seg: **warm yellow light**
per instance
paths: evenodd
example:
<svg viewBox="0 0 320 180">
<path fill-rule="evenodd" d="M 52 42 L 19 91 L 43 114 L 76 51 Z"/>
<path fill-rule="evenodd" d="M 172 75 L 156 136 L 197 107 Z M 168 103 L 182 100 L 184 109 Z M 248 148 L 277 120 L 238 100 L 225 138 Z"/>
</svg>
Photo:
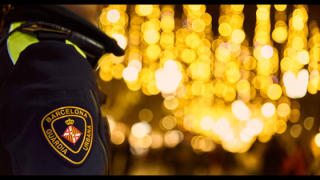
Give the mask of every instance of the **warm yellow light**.
<svg viewBox="0 0 320 180">
<path fill-rule="evenodd" d="M 197 32 L 201 32 L 204 31 L 205 27 L 205 22 L 201 19 L 197 19 L 193 21 L 192 24 L 192 29 Z"/>
<path fill-rule="evenodd" d="M 116 40 L 119 46 L 123 49 L 125 49 L 127 45 L 127 41 L 125 37 L 123 35 L 119 34 L 112 34 L 111 36 Z"/>
<path fill-rule="evenodd" d="M 196 34 L 198 33 L 191 33 L 187 35 L 185 39 L 185 42 L 187 46 L 191 48 L 195 48 L 199 45 L 200 41 L 200 39 L 198 35 Z"/>
<path fill-rule="evenodd" d="M 202 136 L 194 136 L 191 140 L 191 145 L 193 149 L 199 151 L 199 150 L 203 152 L 209 152 L 213 150 L 216 146 L 212 139 L 208 137 Z"/>
<path fill-rule="evenodd" d="M 116 10 L 116 9 L 112 9 L 108 11 L 107 16 L 108 21 L 113 23 L 117 22 L 120 18 L 120 14 L 119 11 Z"/>
<path fill-rule="evenodd" d="M 197 96 L 201 95 L 202 91 L 202 86 L 204 85 L 200 82 L 194 82 L 193 84 L 192 82 L 191 91 L 193 95 L 199 95 Z"/>
<path fill-rule="evenodd" d="M 320 133 L 317 133 L 314 138 L 314 141 L 317 147 L 320 147 Z"/>
<path fill-rule="evenodd" d="M 295 16 L 294 18 L 293 16 L 292 25 L 295 30 L 302 30 L 304 28 L 304 24 L 303 20 L 301 16 Z"/>
<path fill-rule="evenodd" d="M 178 130 L 170 130 L 172 131 L 167 131 L 164 135 L 164 143 L 167 147 L 171 148 L 174 147 L 183 140 L 184 137 L 182 132 Z"/>
<path fill-rule="evenodd" d="M 117 124 L 113 120 L 110 126 L 111 142 L 115 144 L 123 144 L 127 135 L 133 154 L 143 154 L 151 148 L 159 148 L 165 146 L 171 148 L 176 146 L 182 140 L 180 131 L 171 131 L 175 128 L 199 134 L 192 139 L 191 145 L 195 153 L 208 152 L 214 149 L 216 141 L 226 150 L 237 153 L 247 151 L 257 138 L 262 142 L 270 141 L 274 133 L 282 134 L 287 130 L 287 119 L 292 123 L 296 123 L 300 116 L 300 109 L 290 99 L 304 96 L 307 90 L 311 94 L 316 94 L 320 88 L 317 61 L 319 61 L 317 45 L 320 41 L 317 35 L 318 28 L 312 25 L 308 26 L 308 11 L 298 4 L 291 16 L 286 13 L 287 5 L 257 5 L 255 31 L 253 41 L 254 47 L 249 47 L 247 38 L 243 28 L 245 17 L 243 10 L 245 5 L 221 5 L 218 23 L 218 35 L 212 34 L 212 16 L 206 12 L 206 5 L 192 5 L 183 5 L 183 16 L 176 16 L 175 5 L 133 5 L 127 9 L 116 5 L 111 5 L 103 11 L 100 17 L 100 26 L 102 31 L 115 38 L 122 48 L 128 48 L 125 56 L 117 57 L 110 55 L 103 61 L 99 60 L 100 68 L 99 75 L 104 82 L 123 78 L 129 90 L 136 91 L 141 90 L 145 95 L 150 96 L 159 94 L 164 98 L 162 106 L 167 111 L 173 113 L 162 118 L 156 123 L 166 134 L 151 132 L 151 125 L 142 123 L 148 123 L 154 118 L 151 109 L 138 109 L 140 123 L 134 124 L 131 128 L 131 132 L 120 131 Z M 295 138 L 299 137 L 302 128 L 310 131 L 315 120 L 307 117 L 303 126 L 293 125 L 288 126 L 291 136 Z M 273 47 L 274 42 L 281 44 L 287 43 L 282 51 Z M 275 10 L 275 24 L 272 24 L 270 11 Z M 309 65 L 307 69 L 298 72 L 305 65 Z M 280 79 L 274 79 L 272 75 L 278 74 Z M 138 102 L 140 98 L 130 97 Z M 318 146 L 320 147 L 320 136 Z"/>
<path fill-rule="evenodd" d="M 274 129 L 276 133 L 281 134 L 285 132 L 287 128 L 287 123 L 283 120 L 277 120 L 275 124 L 274 125 Z"/>
<path fill-rule="evenodd" d="M 146 43 L 150 44 L 154 44 L 158 42 L 160 38 L 160 36 L 159 32 L 153 29 L 149 29 L 147 30 L 143 33 L 143 37 Z"/>
<path fill-rule="evenodd" d="M 109 56 L 111 60 L 114 64 L 119 64 L 123 62 L 124 60 L 124 56 L 116 56 L 112 54 L 109 55 Z"/>
<path fill-rule="evenodd" d="M 181 58 L 184 62 L 189 63 L 193 62 L 196 58 L 196 52 L 192 49 L 184 49 L 181 54 Z"/>
<path fill-rule="evenodd" d="M 132 67 L 127 67 L 123 70 L 122 74 L 123 78 L 127 81 L 135 81 L 138 77 L 138 72 L 136 68 Z"/>
<path fill-rule="evenodd" d="M 230 24 L 226 23 L 221 23 L 218 28 L 219 33 L 223 36 L 229 36 L 231 34 L 232 30 L 232 28 Z"/>
<path fill-rule="evenodd" d="M 140 61 L 136 60 L 132 60 L 128 63 L 128 67 L 132 67 L 136 68 L 139 73 L 142 67 L 142 65 Z"/>
<path fill-rule="evenodd" d="M 161 19 L 161 21 L 160 25 L 163 30 L 170 30 L 170 31 L 174 30 L 175 24 L 174 20 L 172 16 L 166 15 L 167 16 L 163 16 Z"/>
<path fill-rule="evenodd" d="M 167 93 L 171 93 L 175 91 L 177 89 L 180 82 L 182 78 L 182 74 L 178 71 L 167 71 L 166 69 L 160 68 L 155 73 L 156 84 L 157 86 L 162 92 Z"/>
<path fill-rule="evenodd" d="M 251 112 L 249 108 L 240 100 L 237 100 L 233 102 L 231 106 L 232 112 L 235 116 L 238 119 L 242 121 L 245 121 L 249 119 L 251 115 Z"/>
<path fill-rule="evenodd" d="M 173 32 L 169 30 L 166 30 L 161 33 L 160 44 L 165 47 L 166 46 L 173 45 L 174 41 L 174 36 Z"/>
<path fill-rule="evenodd" d="M 314 124 L 314 118 L 312 117 L 308 117 L 304 120 L 303 124 L 306 130 L 311 130 Z"/>
<path fill-rule="evenodd" d="M 235 99 L 237 94 L 236 95 L 236 91 L 234 87 L 230 86 L 226 86 L 223 91 L 223 99 L 227 102 L 231 102 Z"/>
<path fill-rule="evenodd" d="M 281 117 L 287 117 L 290 113 L 291 110 L 288 104 L 286 103 L 282 103 L 278 105 L 277 110 L 277 114 Z"/>
<path fill-rule="evenodd" d="M 227 80 L 232 83 L 234 83 L 238 81 L 240 77 L 240 74 L 238 69 L 232 68 L 226 71 Z"/>
<path fill-rule="evenodd" d="M 209 130 L 213 128 L 214 124 L 214 119 L 213 121 L 212 117 L 208 116 L 203 117 L 200 121 L 200 127 L 205 130 Z"/>
<path fill-rule="evenodd" d="M 296 76 L 293 72 L 289 71 L 285 72 L 283 76 L 283 81 L 286 88 L 286 94 L 291 98 L 300 98 L 306 95 L 307 89 L 308 84 L 309 74 L 308 70 L 304 69 L 301 69 L 298 74 L 297 79 Z"/>
<path fill-rule="evenodd" d="M 165 62 L 164 65 L 164 70 L 167 71 L 177 71 L 178 70 L 178 66 L 176 62 L 172 60 L 169 60 Z"/>
<path fill-rule="evenodd" d="M 221 43 L 217 49 L 216 52 L 217 50 L 217 54 L 221 55 L 226 57 L 226 56 L 230 55 L 231 51 L 231 48 L 228 43 Z"/>
<path fill-rule="evenodd" d="M 99 18 L 101 24 L 106 25 L 108 24 L 107 16 L 107 12 L 103 12 L 103 14 L 102 12 Z"/>
<path fill-rule="evenodd" d="M 153 118 L 153 114 L 151 110 L 146 108 L 144 109 L 142 109 L 139 113 L 139 118 L 141 121 L 150 122 Z"/>
<path fill-rule="evenodd" d="M 253 134 L 251 129 L 247 128 L 243 128 L 245 129 L 242 129 L 239 135 L 241 141 L 243 142 L 247 142 L 251 141 L 253 137 L 252 134 Z"/>
<path fill-rule="evenodd" d="M 131 131 L 132 135 L 137 138 L 141 138 L 145 136 L 150 133 L 151 129 L 151 127 L 149 123 L 145 122 L 138 122 L 140 123 L 136 123 L 132 126 Z"/>
<path fill-rule="evenodd" d="M 264 45 L 261 49 L 261 54 L 264 58 L 268 59 L 272 57 L 273 53 L 273 48 L 269 45 Z"/>
<path fill-rule="evenodd" d="M 250 88 L 250 83 L 245 79 L 241 79 L 237 84 L 237 89 L 238 93 L 245 93 L 249 92 Z"/>
<path fill-rule="evenodd" d="M 275 104 L 269 103 L 265 103 L 261 108 L 261 110 L 262 114 L 266 117 L 270 117 L 274 115 L 276 111 L 276 109 L 274 105 Z"/>
<path fill-rule="evenodd" d="M 170 130 L 173 129 L 176 125 L 176 121 L 174 117 L 175 116 L 169 115 L 166 116 L 160 120 L 160 127 L 163 127 L 165 131 L 166 130 Z"/>
<path fill-rule="evenodd" d="M 202 89 L 202 95 L 206 97 L 213 97 L 215 90 L 215 86 L 214 88 L 213 84 L 209 83 L 204 85 L 204 89 Z"/>
<path fill-rule="evenodd" d="M 183 123 L 183 127 L 188 130 L 189 130 L 194 127 L 196 123 L 196 119 L 197 117 L 193 114 L 188 114 L 184 116 Z"/>
<path fill-rule="evenodd" d="M 243 42 L 245 38 L 245 34 L 243 30 L 239 29 L 237 29 L 233 31 L 232 34 L 232 40 L 236 42 L 237 43 L 241 43 Z"/>
<path fill-rule="evenodd" d="M 269 86 L 267 93 L 268 97 L 273 100 L 276 100 L 280 98 L 282 94 L 282 90 L 280 86 L 277 84 L 271 84 L 273 85 Z"/>
<path fill-rule="evenodd" d="M 152 137 L 151 139 L 150 135 L 146 135 L 142 137 L 137 139 L 137 144 L 142 148 L 149 148 L 151 146 L 152 142 Z"/>
<path fill-rule="evenodd" d="M 104 65 L 105 66 L 101 66 L 100 69 L 99 74 L 100 78 L 104 81 L 111 81 L 113 77 L 112 74 L 112 68 L 108 66 Z"/>
<path fill-rule="evenodd" d="M 288 33 L 287 32 L 286 28 L 282 27 L 277 27 L 277 29 L 276 27 L 272 33 L 272 37 L 274 41 L 275 40 L 278 43 L 283 43 L 287 38 Z"/>
<path fill-rule="evenodd" d="M 225 117 L 223 117 L 219 119 L 218 118 L 217 123 L 216 121 L 213 128 L 213 132 L 214 132 L 219 135 L 222 136 L 226 135 L 230 129 L 230 126 L 229 119 Z"/>
<path fill-rule="evenodd" d="M 269 41 L 269 33 L 266 31 L 257 31 L 255 35 L 255 42 L 259 44 L 267 44 Z"/>
<path fill-rule="evenodd" d="M 117 79 L 121 79 L 122 77 L 122 72 L 124 68 L 125 68 L 123 64 L 115 64 L 112 69 L 112 73 L 114 78 Z"/>
<path fill-rule="evenodd" d="M 150 134 L 151 139 L 152 137 L 152 142 L 150 146 L 151 147 L 149 148 L 156 149 L 160 148 L 163 144 L 163 137 L 161 133 L 154 131 L 153 130 Z"/>
<path fill-rule="evenodd" d="M 300 124 L 294 124 L 290 129 L 290 135 L 295 138 L 298 138 L 299 137 L 301 133 L 302 127 Z"/>
<path fill-rule="evenodd" d="M 274 6 L 277 11 L 284 11 L 287 7 L 287 5 L 285 4 L 275 4 Z"/>
<path fill-rule="evenodd" d="M 142 16 L 146 16 L 152 13 L 153 9 L 153 6 L 151 5 L 136 5 L 136 9 L 135 10 L 138 15 Z"/>
<path fill-rule="evenodd" d="M 292 47 L 297 50 L 299 50 L 303 48 L 304 47 L 304 43 L 302 38 L 298 36 L 296 37 L 292 40 Z"/>
<path fill-rule="evenodd" d="M 161 52 L 161 48 L 156 44 L 153 44 L 149 45 L 146 49 L 146 53 L 147 57 L 153 60 L 156 60 L 159 56 Z"/>
<path fill-rule="evenodd" d="M 111 115 L 108 114 L 106 115 L 109 125 L 110 132 L 113 132 L 115 130 L 116 124 L 114 117 Z"/>
<path fill-rule="evenodd" d="M 255 118 L 253 119 L 249 119 L 251 120 L 247 121 L 246 126 L 247 129 L 250 129 L 250 133 L 252 133 L 252 135 L 258 135 L 263 129 L 263 124 L 261 120 Z"/>
<path fill-rule="evenodd" d="M 201 5 L 193 4 L 191 5 L 190 3 L 188 6 L 191 10 L 196 11 L 200 9 L 201 7 Z"/>
<path fill-rule="evenodd" d="M 231 7 L 234 11 L 242 11 L 244 7 L 244 5 L 242 4 L 232 4 Z"/>
<path fill-rule="evenodd" d="M 125 138 L 124 133 L 120 131 L 113 131 L 112 133 L 111 131 L 111 136 L 110 138 L 112 143 L 118 145 L 122 144 L 124 142 Z"/>
<path fill-rule="evenodd" d="M 176 109 L 179 104 L 179 100 L 174 96 L 170 96 L 170 97 L 165 98 L 164 103 L 164 105 L 167 109 L 172 110 Z"/>
<path fill-rule="evenodd" d="M 158 95 L 156 94 L 160 93 L 160 91 L 156 85 L 156 81 L 154 80 L 153 80 L 149 82 L 147 86 L 147 88 L 148 92 L 152 95 Z"/>
<path fill-rule="evenodd" d="M 309 55 L 308 51 L 304 50 L 303 49 L 300 53 L 299 51 L 298 58 L 299 62 L 302 64 L 308 64 L 309 62 Z"/>
<path fill-rule="evenodd" d="M 259 7 L 256 12 L 257 19 L 262 20 L 267 20 L 265 19 L 269 18 L 269 10 L 267 8 L 263 7 Z"/>
</svg>

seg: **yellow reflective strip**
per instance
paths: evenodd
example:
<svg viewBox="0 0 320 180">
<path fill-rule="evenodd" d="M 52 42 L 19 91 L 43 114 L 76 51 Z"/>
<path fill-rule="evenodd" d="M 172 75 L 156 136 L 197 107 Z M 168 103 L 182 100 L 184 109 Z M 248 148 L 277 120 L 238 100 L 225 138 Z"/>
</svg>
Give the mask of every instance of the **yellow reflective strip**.
<svg viewBox="0 0 320 180">
<path fill-rule="evenodd" d="M 68 40 L 66 40 L 66 44 L 73 45 L 78 52 L 79 53 L 85 58 L 86 58 L 86 56 L 84 52 L 77 46 L 70 41 Z"/>
<path fill-rule="evenodd" d="M 25 48 L 34 43 L 36 43 L 40 41 L 35 37 L 26 33 L 20 32 L 21 31 L 17 31 L 8 37 L 8 45 L 9 53 L 11 57 L 13 62 L 16 63 L 18 59 L 20 54 Z M 20 26 L 23 22 L 16 22 L 12 23 L 10 31 L 11 31 Z"/>
<path fill-rule="evenodd" d="M 17 31 L 10 35 L 7 41 L 8 45 L 8 52 L 14 64 L 16 63 L 18 59 L 20 54 L 25 48 L 34 43 L 36 43 L 40 41 L 33 35 L 28 34 L 23 32 Z M 79 53 L 85 58 L 86 58 L 86 56 L 84 52 L 77 46 L 68 40 L 66 40 L 66 44 L 73 45 L 78 52 Z M 10 32 L 21 25 L 21 24 L 25 22 L 15 22 L 11 24 L 11 27 L 9 31 Z"/>
</svg>

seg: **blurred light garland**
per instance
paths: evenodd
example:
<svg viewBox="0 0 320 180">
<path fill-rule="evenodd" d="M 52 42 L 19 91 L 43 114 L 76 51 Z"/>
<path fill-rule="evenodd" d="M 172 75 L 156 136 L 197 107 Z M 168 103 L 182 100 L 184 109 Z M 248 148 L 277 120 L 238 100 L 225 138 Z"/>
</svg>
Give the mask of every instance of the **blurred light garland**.
<svg viewBox="0 0 320 180">
<path fill-rule="evenodd" d="M 175 14 L 175 5 L 110 5 L 104 9 L 100 17 L 100 28 L 107 34 L 115 38 L 121 47 L 127 50 L 122 58 L 111 55 L 105 55 L 99 60 L 100 66 L 100 78 L 104 81 L 109 81 L 113 79 L 123 79 L 129 89 L 133 91 L 141 90 L 144 94 L 149 96 L 161 93 L 164 99 L 164 106 L 173 113 L 161 119 L 158 124 L 165 134 L 153 131 L 148 123 L 152 118 L 152 112 L 147 109 L 139 114 L 141 122 L 134 123 L 130 132 L 121 123 L 109 118 L 113 128 L 115 123 L 120 123 L 120 127 L 111 129 L 111 140 L 116 144 L 121 144 L 128 135 L 130 144 L 135 152 L 145 152 L 149 147 L 158 148 L 162 146 L 173 147 L 183 140 L 183 131 L 189 131 L 198 134 L 191 139 L 191 145 L 195 152 L 208 152 L 213 150 L 217 144 L 221 144 L 224 149 L 231 152 L 246 152 L 256 140 L 263 142 L 268 142 L 274 134 L 282 134 L 287 128 L 287 121 L 294 123 L 298 121 L 300 113 L 300 103 L 293 99 L 305 97 L 306 93 L 315 94 L 320 90 L 318 65 L 320 36 L 318 27 L 315 21 L 307 25 L 308 15 L 307 5 L 293 5 L 294 9 L 292 14 L 287 15 L 286 11 L 287 5 L 274 5 L 275 11 L 275 29 L 271 29 L 270 11 L 271 5 L 257 5 L 255 31 L 253 39 L 253 47 L 249 47 L 248 39 L 243 29 L 243 23 L 245 19 L 243 11 L 245 5 L 220 5 L 220 12 L 218 34 L 214 35 L 212 29 L 212 16 L 206 12 L 206 5 L 182 5 L 183 12 L 180 17 Z M 293 137 L 297 138 L 301 129 L 300 125 L 291 127 L 290 132 Z M 276 49 L 272 43 L 282 44 L 283 49 Z M 315 140 L 316 144 L 320 144 L 317 136 Z"/>
</svg>

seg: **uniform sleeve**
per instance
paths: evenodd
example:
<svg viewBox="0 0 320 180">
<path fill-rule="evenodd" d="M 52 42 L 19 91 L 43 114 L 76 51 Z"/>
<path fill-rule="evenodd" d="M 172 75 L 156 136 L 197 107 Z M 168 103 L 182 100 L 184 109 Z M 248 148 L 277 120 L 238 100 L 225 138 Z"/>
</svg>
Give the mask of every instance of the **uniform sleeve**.
<svg viewBox="0 0 320 180">
<path fill-rule="evenodd" d="M 3 146 L 6 152 L 10 154 L 13 174 L 18 175 L 104 175 L 108 170 L 108 156 L 106 142 L 104 135 L 104 130 L 101 126 L 106 122 L 102 122 L 98 99 L 99 94 L 95 77 L 90 65 L 84 57 L 79 54 L 73 45 L 69 45 L 61 41 L 45 40 L 31 45 L 22 51 L 17 62 L 8 75 L 0 92 L 0 113 L 1 125 L 0 127 Z"/>
</svg>

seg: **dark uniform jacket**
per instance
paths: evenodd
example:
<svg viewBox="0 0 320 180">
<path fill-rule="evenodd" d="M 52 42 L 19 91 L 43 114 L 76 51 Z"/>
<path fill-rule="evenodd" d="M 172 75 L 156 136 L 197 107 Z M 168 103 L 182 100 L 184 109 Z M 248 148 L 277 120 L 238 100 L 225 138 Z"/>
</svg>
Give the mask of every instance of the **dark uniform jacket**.
<svg viewBox="0 0 320 180">
<path fill-rule="evenodd" d="M 108 173 L 108 148 L 105 135 L 104 123 L 108 123 L 101 116 L 99 105 L 99 92 L 95 76 L 92 67 L 98 58 L 90 62 L 85 48 L 81 49 L 71 42 L 60 37 L 51 37 L 49 32 L 48 38 L 41 38 L 18 31 L 13 33 L 8 37 L 4 37 L 24 22 L 33 21 L 43 21 L 56 24 L 66 28 L 70 29 L 101 43 L 105 48 L 105 53 L 113 53 L 120 56 L 124 52 L 117 46 L 116 42 L 90 23 L 63 7 L 56 5 L 33 5 L 23 6 L 17 6 L 8 14 L 0 39 L 6 38 L 0 46 L 0 168 L 1 174 L 27 175 L 103 175 Z M 24 41 L 31 41 L 30 45 L 23 45 Z"/>
</svg>

